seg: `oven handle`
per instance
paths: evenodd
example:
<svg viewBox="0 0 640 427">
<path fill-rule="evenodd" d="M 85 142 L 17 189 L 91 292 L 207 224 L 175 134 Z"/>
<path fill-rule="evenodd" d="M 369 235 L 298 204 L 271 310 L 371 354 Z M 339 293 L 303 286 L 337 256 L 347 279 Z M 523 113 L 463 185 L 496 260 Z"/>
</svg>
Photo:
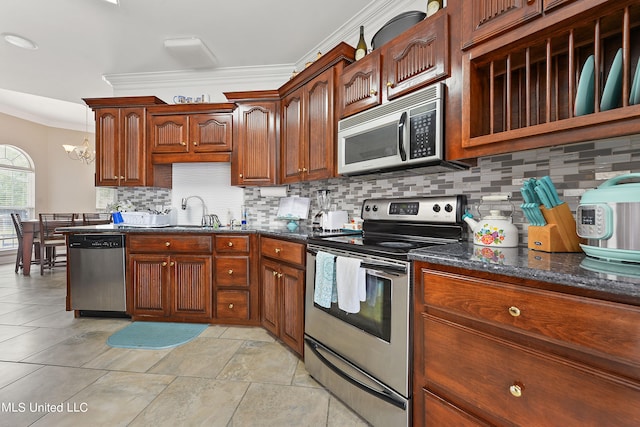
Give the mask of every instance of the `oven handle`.
<svg viewBox="0 0 640 427">
<path fill-rule="evenodd" d="M 401 114 L 398 126 L 398 141 L 400 156 L 402 161 L 407 161 L 407 155 L 405 150 L 404 141 L 405 130 L 404 130 L 406 122 L 407 117 L 407 113 L 406 111 Z"/>
<path fill-rule="evenodd" d="M 312 351 L 320 360 L 323 363 L 339 376 L 353 385 L 366 392 L 378 398 L 403 410 L 407 409 L 405 402 L 395 397 L 385 389 L 380 390 L 376 390 L 349 375 L 341 370 L 322 355 L 318 349 L 319 344 L 313 340 L 306 337 L 304 339 Z"/>
<path fill-rule="evenodd" d="M 378 264 L 375 264 L 363 262 L 361 264 L 361 268 L 380 271 L 388 274 L 395 275 L 400 275 L 408 273 L 406 267 L 389 265 L 382 266 Z M 317 255 L 317 251 L 311 249 L 307 249 L 308 253 L 314 256 Z"/>
</svg>

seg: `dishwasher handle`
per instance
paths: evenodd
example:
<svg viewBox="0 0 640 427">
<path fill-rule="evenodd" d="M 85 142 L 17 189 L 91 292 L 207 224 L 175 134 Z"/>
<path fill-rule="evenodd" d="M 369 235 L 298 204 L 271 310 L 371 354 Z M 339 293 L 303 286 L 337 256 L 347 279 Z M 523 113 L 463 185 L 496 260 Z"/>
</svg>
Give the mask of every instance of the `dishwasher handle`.
<svg viewBox="0 0 640 427">
<path fill-rule="evenodd" d="M 125 234 L 105 234 L 97 233 L 95 234 L 73 234 L 69 235 L 69 248 L 80 249 L 119 249 L 125 247 Z"/>
</svg>

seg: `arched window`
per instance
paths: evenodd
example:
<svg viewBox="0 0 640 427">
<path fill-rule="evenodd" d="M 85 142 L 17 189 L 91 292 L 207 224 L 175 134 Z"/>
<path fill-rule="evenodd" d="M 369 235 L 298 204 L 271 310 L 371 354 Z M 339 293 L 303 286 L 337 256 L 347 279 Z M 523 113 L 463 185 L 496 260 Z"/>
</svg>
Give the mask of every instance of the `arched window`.
<svg viewBox="0 0 640 427">
<path fill-rule="evenodd" d="M 14 249 L 18 246 L 14 227 L 9 214 L 15 212 L 19 213 L 23 219 L 34 218 L 35 210 L 35 171 L 32 159 L 22 150 L 14 146 L 0 144 L 0 250 Z"/>
</svg>

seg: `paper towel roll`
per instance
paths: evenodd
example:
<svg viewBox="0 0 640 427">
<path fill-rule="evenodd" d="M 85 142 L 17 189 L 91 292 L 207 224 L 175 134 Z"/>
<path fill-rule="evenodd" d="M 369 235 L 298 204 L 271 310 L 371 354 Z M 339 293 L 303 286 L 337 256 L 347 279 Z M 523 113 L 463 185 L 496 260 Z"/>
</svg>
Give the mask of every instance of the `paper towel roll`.
<svg viewBox="0 0 640 427">
<path fill-rule="evenodd" d="M 287 195 L 288 186 L 277 186 L 275 187 L 260 187 L 260 196 L 263 197 L 286 197 Z"/>
</svg>

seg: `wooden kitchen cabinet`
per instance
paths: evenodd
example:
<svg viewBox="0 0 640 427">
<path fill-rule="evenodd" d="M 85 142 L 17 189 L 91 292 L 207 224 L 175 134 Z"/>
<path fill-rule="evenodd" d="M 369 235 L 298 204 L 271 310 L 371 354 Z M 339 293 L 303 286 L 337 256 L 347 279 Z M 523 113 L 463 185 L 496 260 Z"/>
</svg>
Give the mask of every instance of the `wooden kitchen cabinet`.
<svg viewBox="0 0 640 427">
<path fill-rule="evenodd" d="M 446 8 L 427 18 L 378 48 L 362 59 L 346 67 L 339 80 L 339 93 L 340 117 L 343 118 L 401 96 L 450 76 L 449 53 L 449 26 Z"/>
<path fill-rule="evenodd" d="M 156 97 L 147 97 L 107 98 L 84 98 L 85 103 L 94 110 L 96 126 L 96 161 L 95 182 L 96 186 L 106 186 L 110 187 L 125 186 L 170 186 L 170 183 L 147 181 L 146 118 L 146 107 L 165 103 Z"/>
<path fill-rule="evenodd" d="M 127 242 L 127 260 L 128 311 L 133 319 L 179 321 L 209 322 L 212 317 L 212 255 L 213 251 L 212 236 L 208 235 L 189 236 L 182 234 L 145 234 L 143 235 L 129 235 Z"/>
<path fill-rule="evenodd" d="M 262 326 L 282 341 L 302 358 L 303 354 L 304 324 L 305 262 L 305 245 L 293 242 L 265 237 L 261 237 L 261 258 L 260 262 L 261 280 L 261 322 Z"/>
<path fill-rule="evenodd" d="M 240 186 L 253 185 L 272 185 L 278 183 L 278 170 L 280 97 L 277 91 L 255 91 L 251 92 L 224 92 L 228 100 L 238 105 L 234 117 L 234 141 L 231 159 L 231 184 Z"/>
<path fill-rule="evenodd" d="M 204 162 L 229 161 L 232 149 L 233 131 L 233 116 L 234 104 L 223 103 L 221 104 L 197 104 L 167 105 L 149 109 L 149 141 L 152 158 L 152 163 L 161 164 L 183 162 Z"/>
<path fill-rule="evenodd" d="M 260 323 L 259 312 L 260 308 L 259 299 L 258 258 L 251 253 L 252 248 L 257 248 L 257 234 L 250 235 L 228 234 L 224 233 L 215 235 L 214 278 L 215 311 L 214 315 L 215 321 L 234 324 L 255 325 Z"/>
<path fill-rule="evenodd" d="M 637 349 L 640 344 L 640 307 L 561 292 L 553 285 L 470 271 L 416 261 L 414 273 L 416 280 L 414 304 L 414 425 L 603 425 L 632 426 L 640 423 L 640 361 Z"/>
<path fill-rule="evenodd" d="M 635 73 L 635 65 L 640 58 L 640 44 L 632 42 L 640 37 L 640 5 L 635 1 L 582 0 L 555 2 L 532 2 L 540 16 L 501 34 L 486 38 L 476 39 L 462 55 L 463 76 L 462 121 L 462 149 L 470 156 L 483 156 L 562 144 L 640 133 L 640 105 L 630 105 L 630 93 Z M 587 103 L 577 91 L 585 62 L 590 55 L 594 55 L 594 83 L 589 92 L 593 94 L 593 104 Z M 622 64 L 619 75 L 620 91 L 612 91 L 613 96 L 605 94 L 605 88 L 616 54 L 620 48 L 622 53 Z M 582 115 L 576 115 L 576 105 L 585 106 L 593 111 Z M 477 7 L 478 2 L 463 2 L 464 7 Z M 612 101 L 613 109 L 601 103 L 604 98 Z M 523 12 L 515 10 L 514 17 Z"/>
<path fill-rule="evenodd" d="M 279 89 L 282 99 L 281 130 L 281 183 L 289 183 L 325 179 L 335 176 L 336 172 L 337 103 L 336 99 L 337 77 L 346 65 L 353 61 L 354 50 L 351 46 L 341 43 L 329 52 L 325 54 Z"/>
</svg>

